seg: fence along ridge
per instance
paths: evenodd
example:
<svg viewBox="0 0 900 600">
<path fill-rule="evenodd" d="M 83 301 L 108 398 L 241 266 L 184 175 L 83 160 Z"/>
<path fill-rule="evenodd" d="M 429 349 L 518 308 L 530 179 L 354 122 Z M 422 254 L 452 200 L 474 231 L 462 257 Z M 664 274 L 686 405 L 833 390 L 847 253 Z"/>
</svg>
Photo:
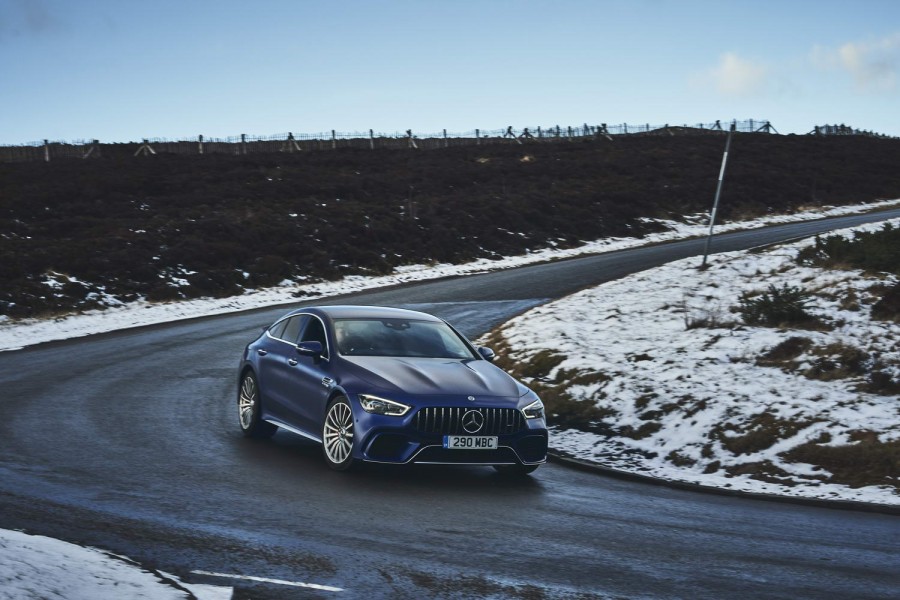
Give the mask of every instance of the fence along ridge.
<svg viewBox="0 0 900 600">
<path fill-rule="evenodd" d="M 618 136 L 647 135 L 688 135 L 724 133 L 733 123 L 737 132 L 779 133 L 769 121 L 749 119 L 742 121 L 704 123 L 692 125 L 661 125 L 639 124 L 563 126 L 494 129 L 490 130 L 476 129 L 464 132 L 418 133 L 408 129 L 405 133 L 357 132 L 282 133 L 261 136 L 244 134 L 222 138 L 207 138 L 202 135 L 174 140 L 163 138 L 145 138 L 140 141 L 103 143 L 98 140 L 54 141 L 46 140 L 18 145 L 0 146 L 0 162 L 77 158 L 81 159 L 128 155 L 149 156 L 159 154 L 224 154 L 243 155 L 255 153 L 297 152 L 345 148 L 394 149 L 402 148 L 431 149 L 467 145 L 569 141 L 588 138 L 613 140 Z M 878 135 L 842 126 L 816 126 L 811 135 Z"/>
</svg>

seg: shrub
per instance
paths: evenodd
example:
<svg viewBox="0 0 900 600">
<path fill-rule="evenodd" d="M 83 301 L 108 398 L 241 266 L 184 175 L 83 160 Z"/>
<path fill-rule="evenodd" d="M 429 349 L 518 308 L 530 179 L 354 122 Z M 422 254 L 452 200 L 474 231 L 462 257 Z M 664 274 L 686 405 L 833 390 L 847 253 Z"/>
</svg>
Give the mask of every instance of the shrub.
<svg viewBox="0 0 900 600">
<path fill-rule="evenodd" d="M 813 342 L 809 338 L 793 336 L 781 342 L 761 356 L 756 360 L 756 364 L 762 366 L 790 366 L 793 360 L 799 357 L 811 347 Z"/>
<path fill-rule="evenodd" d="M 833 268 L 856 268 L 868 271 L 885 272 L 900 275 L 900 228 L 893 227 L 890 223 L 886 223 L 881 230 L 855 233 L 851 240 L 839 235 L 834 235 L 823 238 L 816 236 L 814 245 L 800 251 L 797 258 L 798 263 Z"/>
<path fill-rule="evenodd" d="M 811 299 L 810 294 L 802 289 L 784 284 L 781 288 L 777 288 L 773 285 L 769 286 L 768 291 L 756 296 L 751 293 L 743 293 L 739 302 L 739 312 L 746 323 L 750 325 L 760 325 L 777 326 L 785 324 L 800 325 L 818 321 L 807 312 L 806 308 Z"/>
<path fill-rule="evenodd" d="M 872 317 L 881 320 L 888 320 L 900 323 L 900 282 L 891 287 L 881 299 L 872 306 Z"/>
</svg>

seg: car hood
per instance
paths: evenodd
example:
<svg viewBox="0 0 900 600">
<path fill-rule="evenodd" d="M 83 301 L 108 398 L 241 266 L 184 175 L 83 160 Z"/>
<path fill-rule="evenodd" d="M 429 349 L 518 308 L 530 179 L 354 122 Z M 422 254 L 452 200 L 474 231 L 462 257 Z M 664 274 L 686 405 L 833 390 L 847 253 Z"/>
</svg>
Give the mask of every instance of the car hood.
<svg viewBox="0 0 900 600">
<path fill-rule="evenodd" d="M 344 357 L 344 360 L 356 367 L 354 371 L 358 378 L 380 389 L 414 395 L 462 395 L 516 398 L 521 395 L 517 383 L 505 372 L 485 360 L 463 360 L 432 358 Z"/>
</svg>

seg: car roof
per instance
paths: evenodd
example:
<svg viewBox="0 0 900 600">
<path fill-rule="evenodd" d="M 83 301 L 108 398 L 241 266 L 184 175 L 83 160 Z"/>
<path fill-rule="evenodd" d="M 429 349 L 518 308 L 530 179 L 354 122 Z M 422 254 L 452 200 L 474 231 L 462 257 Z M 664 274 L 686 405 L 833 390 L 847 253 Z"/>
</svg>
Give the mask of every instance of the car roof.
<svg viewBox="0 0 900 600">
<path fill-rule="evenodd" d="M 330 319 L 408 319 L 439 322 L 442 320 L 430 314 L 417 311 L 389 307 L 375 306 L 340 305 L 314 306 L 302 308 L 292 312 L 291 314 L 304 313 L 317 313 Z"/>
</svg>

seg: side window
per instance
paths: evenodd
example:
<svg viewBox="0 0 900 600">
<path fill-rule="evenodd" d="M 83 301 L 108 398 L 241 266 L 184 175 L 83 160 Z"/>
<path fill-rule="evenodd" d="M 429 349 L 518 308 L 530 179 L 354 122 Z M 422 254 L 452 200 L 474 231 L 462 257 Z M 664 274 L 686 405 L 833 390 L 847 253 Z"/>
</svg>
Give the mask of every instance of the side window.
<svg viewBox="0 0 900 600">
<path fill-rule="evenodd" d="M 281 338 L 286 327 L 288 323 L 289 319 L 283 319 L 268 329 L 270 335 L 275 338 Z"/>
<path fill-rule="evenodd" d="M 290 317 L 286 326 L 280 339 L 292 344 L 296 344 L 301 330 L 310 317 L 307 315 L 295 315 L 297 316 Z"/>
<path fill-rule="evenodd" d="M 299 341 L 317 341 L 321 343 L 324 351 L 323 355 L 327 358 L 328 356 L 328 348 L 326 336 L 322 322 L 317 318 L 309 318 L 309 321 Z"/>
</svg>

